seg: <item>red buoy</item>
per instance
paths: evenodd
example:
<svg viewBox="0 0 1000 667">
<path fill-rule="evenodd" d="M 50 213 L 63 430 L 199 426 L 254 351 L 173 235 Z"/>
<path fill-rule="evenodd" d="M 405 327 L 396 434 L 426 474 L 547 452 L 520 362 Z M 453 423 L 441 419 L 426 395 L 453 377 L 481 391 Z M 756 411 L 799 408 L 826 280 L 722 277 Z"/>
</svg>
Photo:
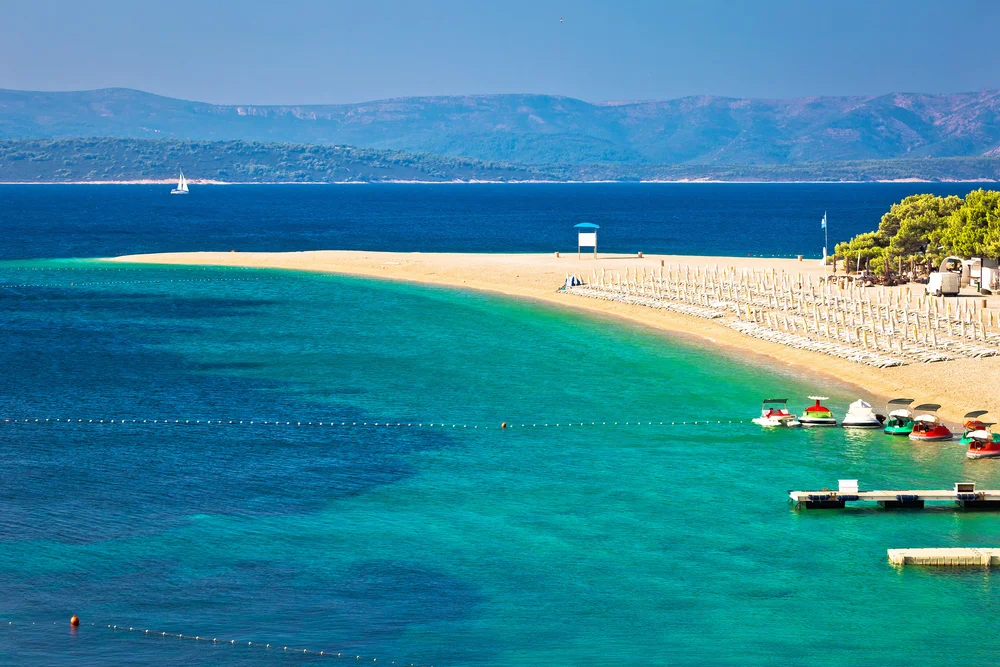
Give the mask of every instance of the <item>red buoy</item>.
<svg viewBox="0 0 1000 667">
<path fill-rule="evenodd" d="M 80 620 L 78 616 L 74 614 L 71 618 L 70 621 L 70 625 L 73 627 L 78 627 L 80 623 Z"/>
<path fill-rule="evenodd" d="M 501 425 L 501 429 L 503 429 L 507 428 L 507 423 L 505 422 L 504 421 Z"/>
</svg>

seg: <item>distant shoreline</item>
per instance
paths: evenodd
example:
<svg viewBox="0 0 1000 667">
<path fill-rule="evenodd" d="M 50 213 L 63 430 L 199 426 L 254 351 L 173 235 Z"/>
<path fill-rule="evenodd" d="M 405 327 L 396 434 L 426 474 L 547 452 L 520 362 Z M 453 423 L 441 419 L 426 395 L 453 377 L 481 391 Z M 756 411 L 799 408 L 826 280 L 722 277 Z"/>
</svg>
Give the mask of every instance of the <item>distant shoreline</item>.
<svg viewBox="0 0 1000 667">
<path fill-rule="evenodd" d="M 241 184 L 448 183 L 565 183 L 589 182 L 630 183 L 724 183 L 1000 182 L 1000 157 L 827 160 L 807 154 L 794 163 L 710 163 L 558 162 L 546 157 L 540 161 L 519 162 L 485 160 L 468 157 L 344 146 L 227 140 L 121 139 L 109 137 L 40 140 L 18 139 L 0 140 L 0 181 L 13 184 L 97 183 L 170 183 L 180 170 L 197 179 L 195 183 Z"/>
</svg>

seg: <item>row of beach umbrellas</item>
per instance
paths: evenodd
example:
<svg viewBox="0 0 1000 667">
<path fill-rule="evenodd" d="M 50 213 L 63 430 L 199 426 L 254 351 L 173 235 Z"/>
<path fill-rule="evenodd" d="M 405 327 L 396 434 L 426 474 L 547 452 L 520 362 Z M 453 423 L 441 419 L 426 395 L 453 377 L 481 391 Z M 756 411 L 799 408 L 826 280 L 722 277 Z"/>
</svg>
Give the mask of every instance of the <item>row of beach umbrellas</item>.
<svg viewBox="0 0 1000 667">
<path fill-rule="evenodd" d="M 708 319 L 725 319 L 724 325 L 751 336 L 792 347 L 821 352 L 860 363 L 883 367 L 915 362 L 930 363 L 965 357 L 1000 356 L 1000 315 L 983 307 L 979 299 L 947 299 L 913 292 L 910 288 L 867 288 L 837 280 L 814 281 L 812 275 L 782 271 L 738 269 L 734 267 L 695 267 L 679 265 L 654 269 L 638 266 L 622 270 L 594 269 L 588 281 L 579 276 L 566 283 L 574 294 L 682 313 Z"/>
</svg>

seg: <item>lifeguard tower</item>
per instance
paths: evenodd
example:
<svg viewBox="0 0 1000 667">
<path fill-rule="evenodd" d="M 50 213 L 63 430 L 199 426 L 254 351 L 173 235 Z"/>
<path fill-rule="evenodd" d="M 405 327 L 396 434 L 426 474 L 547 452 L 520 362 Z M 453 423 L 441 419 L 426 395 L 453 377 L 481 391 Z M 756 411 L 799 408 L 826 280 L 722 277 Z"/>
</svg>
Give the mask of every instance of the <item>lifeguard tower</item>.
<svg viewBox="0 0 1000 667">
<path fill-rule="evenodd" d="M 586 222 L 575 225 L 578 232 L 578 260 L 581 256 L 581 251 L 582 247 L 593 247 L 594 258 L 596 259 L 597 247 L 597 231 L 599 227 L 597 224 Z"/>
</svg>

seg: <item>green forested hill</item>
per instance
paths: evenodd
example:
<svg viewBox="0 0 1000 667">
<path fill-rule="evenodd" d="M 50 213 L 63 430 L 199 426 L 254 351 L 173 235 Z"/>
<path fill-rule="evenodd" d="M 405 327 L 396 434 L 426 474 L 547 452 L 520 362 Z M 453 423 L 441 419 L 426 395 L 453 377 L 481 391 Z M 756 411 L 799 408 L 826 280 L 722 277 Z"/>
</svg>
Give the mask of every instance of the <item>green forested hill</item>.
<svg viewBox="0 0 1000 667">
<path fill-rule="evenodd" d="M 297 144 L 232 141 L 209 142 L 201 141 L 97 138 L 93 139 L 30 140 L 0 141 L 0 182 L 46 182 L 171 179 L 182 169 L 190 179 L 205 179 L 232 182 L 319 182 L 409 180 L 435 181 L 460 180 L 524 180 L 538 177 L 534 168 L 462 158 L 414 154 L 395 151 Z"/>
<path fill-rule="evenodd" d="M 1000 180 L 1000 158 L 945 158 L 820 162 L 791 165 L 633 165 L 619 164 L 569 165 L 563 164 L 527 165 L 427 154 L 335 146 L 234 141 L 205 141 L 93 138 L 48 140 L 0 140 L 0 182 L 56 182 L 173 179 L 181 168 L 189 178 L 233 182 L 288 182 L 311 183 L 355 181 L 370 182 L 401 180 L 431 181 L 480 180 L 503 181 L 545 180 L 562 181 L 718 180 L 724 181 L 869 181 L 915 178 L 926 180 Z"/>
</svg>

